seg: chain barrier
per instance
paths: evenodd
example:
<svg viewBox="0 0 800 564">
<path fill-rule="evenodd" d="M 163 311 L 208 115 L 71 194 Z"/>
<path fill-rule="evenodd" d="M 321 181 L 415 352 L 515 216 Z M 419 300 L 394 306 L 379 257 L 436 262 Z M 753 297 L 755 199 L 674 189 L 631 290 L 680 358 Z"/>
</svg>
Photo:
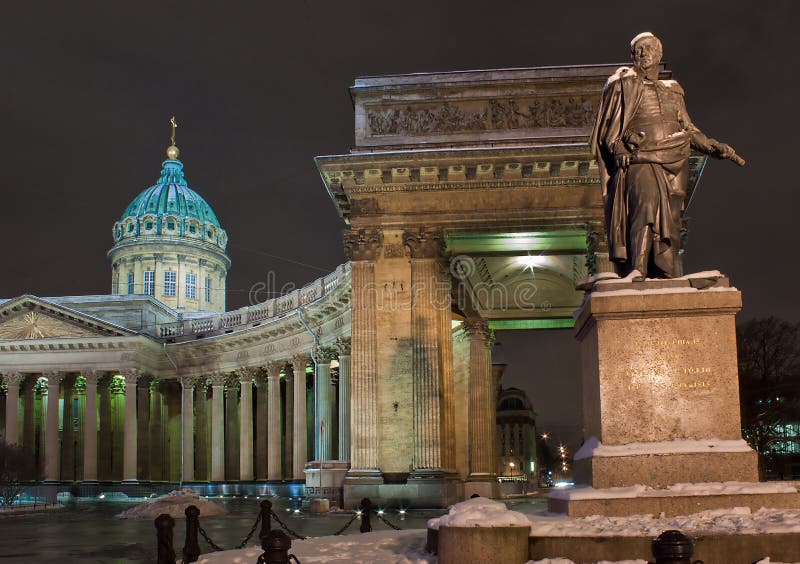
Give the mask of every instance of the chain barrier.
<svg viewBox="0 0 800 564">
<path fill-rule="evenodd" d="M 235 550 L 242 549 L 249 542 L 258 526 L 261 520 L 261 515 L 259 514 L 249 532 L 243 541 L 230 550 Z M 215 551 L 221 551 L 228 550 L 216 544 L 208 535 L 202 527 L 198 527 L 198 531 L 211 548 Z"/>
<path fill-rule="evenodd" d="M 199 532 L 204 539 L 208 544 L 214 551 L 222 551 L 225 549 L 213 542 L 204 529 L 200 526 L 198 528 Z"/>
<path fill-rule="evenodd" d="M 376 513 L 377 517 L 385 524 L 395 530 L 403 530 L 398 526 L 392 523 L 385 518 L 380 513 Z"/>
<path fill-rule="evenodd" d="M 333 533 L 332 532 L 332 536 L 341 535 L 344 531 L 348 529 L 353 522 L 358 518 L 358 514 L 354 513 L 351 519 L 341 528 L 337 531 Z"/>
<path fill-rule="evenodd" d="M 242 549 L 249 542 L 257 528 L 261 520 L 261 514 L 259 513 L 251 529 L 243 541 L 233 549 L 237 550 Z"/>
<path fill-rule="evenodd" d="M 307 538 L 307 537 L 299 534 L 287 526 L 278 516 L 275 512 L 271 510 L 270 512 L 272 516 L 284 530 L 297 539 L 303 540 Z"/>
</svg>

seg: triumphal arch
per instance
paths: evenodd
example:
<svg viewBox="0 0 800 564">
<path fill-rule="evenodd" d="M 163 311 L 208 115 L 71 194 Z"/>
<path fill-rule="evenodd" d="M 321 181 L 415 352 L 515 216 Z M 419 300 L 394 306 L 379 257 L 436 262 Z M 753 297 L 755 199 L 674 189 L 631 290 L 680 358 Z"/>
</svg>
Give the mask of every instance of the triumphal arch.
<svg viewBox="0 0 800 564">
<path fill-rule="evenodd" d="M 495 389 L 490 363 L 492 329 L 572 328 L 573 312 L 582 304 L 583 292 L 576 289 L 579 281 L 599 271 L 609 271 L 603 203 L 597 165 L 587 146 L 604 83 L 619 65 L 586 66 L 470 71 L 358 78 L 350 89 L 355 111 L 355 145 L 348 154 L 318 157 L 316 162 L 329 194 L 346 225 L 343 242 L 352 267 L 351 466 L 345 481 L 345 504 L 352 505 L 362 497 L 415 499 L 418 504 L 443 504 L 473 493 L 491 495 L 494 489 Z M 694 188 L 706 158 L 692 156 L 690 189 Z M 662 79 L 671 74 L 662 66 Z"/>
</svg>

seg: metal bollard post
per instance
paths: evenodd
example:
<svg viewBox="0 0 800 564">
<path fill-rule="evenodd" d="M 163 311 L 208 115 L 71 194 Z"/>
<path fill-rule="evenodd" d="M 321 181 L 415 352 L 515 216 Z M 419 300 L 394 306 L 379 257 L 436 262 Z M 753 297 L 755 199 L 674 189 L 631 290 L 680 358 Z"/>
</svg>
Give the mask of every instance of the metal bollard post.
<svg viewBox="0 0 800 564">
<path fill-rule="evenodd" d="M 195 505 L 190 505 L 185 509 L 186 523 L 186 531 L 185 542 L 182 553 L 183 553 L 183 563 L 195 562 L 199 559 L 200 551 L 198 536 L 200 510 Z"/>
<path fill-rule="evenodd" d="M 261 526 L 259 537 L 262 539 L 268 535 L 271 530 L 271 517 L 272 505 L 271 501 L 267 500 L 263 500 L 260 504 Z"/>
<path fill-rule="evenodd" d="M 289 555 L 288 552 L 291 548 L 291 539 L 282 530 L 271 531 L 265 536 L 261 538 L 262 549 L 265 551 L 258 559 L 258 564 L 290 564 L 290 559 L 298 560 L 293 555 Z"/>
<path fill-rule="evenodd" d="M 652 541 L 651 546 L 652 553 L 655 558 L 655 564 L 692 564 L 691 558 L 694 552 L 692 540 L 678 530 L 669 530 L 662 533 Z M 702 564 L 701 560 L 696 562 Z"/>
<path fill-rule="evenodd" d="M 154 520 L 154 525 L 157 530 L 157 564 L 176 564 L 175 552 L 173 548 L 173 531 L 175 524 L 174 518 L 167 514 L 162 514 Z"/>
<path fill-rule="evenodd" d="M 372 507 L 371 501 L 367 498 L 363 498 L 360 503 L 360 507 L 362 511 L 361 519 L 360 532 L 362 533 L 371 532 L 372 530 L 370 519 L 370 514 Z"/>
</svg>

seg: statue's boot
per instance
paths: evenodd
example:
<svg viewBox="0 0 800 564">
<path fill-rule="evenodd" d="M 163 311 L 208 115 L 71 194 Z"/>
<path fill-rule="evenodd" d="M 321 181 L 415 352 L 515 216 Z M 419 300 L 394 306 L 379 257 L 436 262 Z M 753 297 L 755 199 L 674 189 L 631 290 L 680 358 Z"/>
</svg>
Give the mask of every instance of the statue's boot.
<svg viewBox="0 0 800 564">
<path fill-rule="evenodd" d="M 634 241 L 632 250 L 633 258 L 631 276 L 632 281 L 636 282 L 640 282 L 645 280 L 647 276 L 649 257 L 652 245 L 653 238 L 652 227 L 648 224 L 644 229 L 638 240 Z"/>
</svg>

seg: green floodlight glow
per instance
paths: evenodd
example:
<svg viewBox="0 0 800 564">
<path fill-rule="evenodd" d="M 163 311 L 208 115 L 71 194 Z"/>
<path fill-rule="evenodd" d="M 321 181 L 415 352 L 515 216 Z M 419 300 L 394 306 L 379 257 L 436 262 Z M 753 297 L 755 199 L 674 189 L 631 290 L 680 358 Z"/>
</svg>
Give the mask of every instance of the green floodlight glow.
<svg viewBox="0 0 800 564">
<path fill-rule="evenodd" d="M 586 232 L 578 230 L 558 230 L 555 231 L 527 232 L 452 234 L 446 236 L 447 245 L 451 252 L 458 254 L 479 253 L 503 253 L 523 251 L 551 252 L 562 251 L 573 251 L 584 253 L 586 246 Z"/>
<path fill-rule="evenodd" d="M 491 330 L 518 330 L 541 329 L 569 329 L 574 327 L 575 320 L 571 318 L 545 318 L 541 319 L 511 319 L 489 320 L 489 326 Z"/>
</svg>

